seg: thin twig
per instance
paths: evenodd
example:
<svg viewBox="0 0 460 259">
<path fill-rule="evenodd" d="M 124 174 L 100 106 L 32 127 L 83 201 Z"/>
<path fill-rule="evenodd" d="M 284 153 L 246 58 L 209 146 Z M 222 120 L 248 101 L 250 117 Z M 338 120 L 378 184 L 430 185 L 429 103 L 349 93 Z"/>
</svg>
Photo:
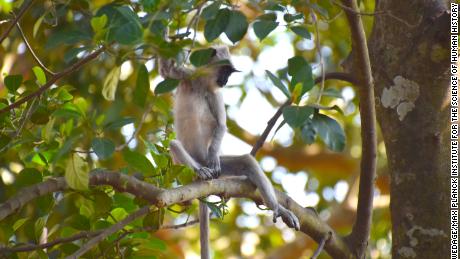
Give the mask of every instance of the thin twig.
<svg viewBox="0 0 460 259">
<path fill-rule="evenodd" d="M 0 254 L 14 253 L 23 252 L 46 249 L 60 244 L 67 243 L 86 238 L 90 238 L 100 234 L 105 230 L 98 230 L 94 231 L 83 231 L 76 234 L 72 236 L 64 238 L 59 238 L 47 243 L 41 244 L 30 244 L 13 247 L 6 247 L 0 248 Z M 200 222 L 198 218 L 194 220 L 179 224 L 173 225 L 165 225 L 159 228 L 161 229 L 173 229 L 175 230 L 183 228 L 194 225 Z M 150 231 L 154 231 L 158 229 L 151 227 L 141 227 L 130 230 L 123 233 L 132 233 Z"/>
<path fill-rule="evenodd" d="M 284 108 L 284 107 L 289 106 L 292 102 L 291 98 L 282 105 L 279 108 L 271 119 L 267 122 L 267 126 L 262 134 L 257 141 L 253 147 L 253 148 L 250 153 L 253 156 L 255 156 L 257 152 L 263 145 L 270 132 L 274 126 L 281 115 Z"/>
<path fill-rule="evenodd" d="M 324 61 L 321 50 L 321 47 L 319 34 L 318 21 L 314 12 L 311 12 L 311 16 L 314 22 L 315 28 L 315 32 L 316 46 L 319 57 L 320 62 L 321 74 L 321 84 L 320 89 L 317 100 L 317 104 L 320 104 L 321 98 L 324 90 L 325 80 L 325 74 Z"/>
<path fill-rule="evenodd" d="M 29 95 L 19 100 L 0 110 L 0 114 L 5 113 L 13 109 L 18 107 L 24 103 L 27 102 L 33 98 L 40 95 L 50 88 L 55 83 L 60 79 L 72 73 L 80 68 L 85 64 L 99 56 L 105 49 L 104 45 L 98 49 L 84 58 L 78 61 L 63 71 L 56 74 L 45 84 L 37 90 Z"/>
<path fill-rule="evenodd" d="M 100 230 L 96 231 L 85 231 L 79 232 L 79 233 L 69 237 L 63 238 L 59 238 L 47 243 L 39 244 L 31 244 L 14 247 L 8 247 L 0 248 L 0 254 L 14 253 L 31 251 L 45 249 L 52 247 L 59 244 L 72 242 L 80 239 L 93 237 L 101 233 L 104 230 Z"/>
<path fill-rule="evenodd" d="M 272 129 L 281 115 L 284 108 L 292 103 L 292 100 L 288 99 L 283 105 L 282 104 L 273 116 L 267 123 L 267 126 L 262 134 L 254 145 L 250 153 L 254 157 L 258 151 L 263 145 Z M 345 81 L 355 85 L 358 83 L 358 80 L 351 75 L 347 73 L 339 72 L 332 72 L 330 73 L 325 73 L 324 78 L 320 77 L 315 79 L 314 83 L 315 85 L 323 81 L 331 79 L 335 79 Z"/>
<path fill-rule="evenodd" d="M 110 235 L 122 229 L 127 225 L 138 218 L 145 215 L 145 214 L 149 213 L 150 209 L 150 205 L 141 208 L 115 224 L 110 227 L 106 229 L 98 235 L 91 239 L 70 256 L 66 257 L 68 259 L 75 259 L 80 257 L 101 241 L 106 238 Z"/>
<path fill-rule="evenodd" d="M 56 73 L 47 68 L 41 61 L 36 54 L 29 43 L 21 27 L 19 22 L 17 22 L 17 27 L 24 42 L 28 49 L 32 55 L 34 59 L 43 70 L 52 75 L 55 75 Z"/>
<path fill-rule="evenodd" d="M 393 12 L 387 10 L 370 13 L 362 12 L 360 12 L 344 5 L 338 2 L 333 0 L 332 2 L 336 5 L 340 7 L 347 12 L 362 16 L 369 16 L 382 15 L 386 15 L 405 25 L 410 28 L 413 28 L 417 26 L 420 22 L 420 21 L 415 24 L 411 24 L 399 17 L 398 17 L 392 13 Z"/>
<path fill-rule="evenodd" d="M 196 11 L 195 15 L 192 18 L 190 22 L 187 27 L 187 32 L 189 32 L 191 26 L 193 26 L 194 30 L 194 34 L 192 40 L 191 48 L 192 50 L 195 46 L 197 33 L 197 28 L 199 20 L 199 17 L 203 6 L 206 2 L 207 1 L 203 1 L 203 3 L 199 4 Z M 187 61 L 191 53 L 191 49 L 187 54 L 185 60 L 184 58 L 184 62 Z"/>
<path fill-rule="evenodd" d="M 312 254 L 311 259 L 315 259 L 320 255 L 324 248 L 325 244 L 329 241 L 332 236 L 332 233 L 330 232 L 328 232 L 323 238 L 319 244 L 313 255 Z"/>
<path fill-rule="evenodd" d="M 363 16 L 374 16 L 380 14 L 384 14 L 385 12 L 386 11 L 372 12 L 362 12 L 355 10 L 354 9 L 342 4 L 341 3 L 334 0 L 332 0 L 333 3 L 346 11 Z"/>
<path fill-rule="evenodd" d="M 13 28 L 19 20 L 24 14 L 29 7 L 30 9 L 30 7 L 34 1 L 35 0 L 30 0 L 22 4 L 20 11 L 17 15 L 14 15 L 14 19 L 12 20 L 10 25 L 8 27 L 3 33 L 0 37 L 0 45 L 3 41 L 9 34 Z"/>
<path fill-rule="evenodd" d="M 161 229 L 178 229 L 193 225 L 194 225 L 199 223 L 199 219 L 195 219 L 195 220 L 185 222 L 185 223 L 174 225 L 166 225 L 161 227 Z"/>
<path fill-rule="evenodd" d="M 125 143 L 120 145 L 115 148 L 116 151 L 120 151 L 122 150 L 129 145 L 130 142 L 137 138 L 138 135 L 145 121 L 153 106 L 153 103 L 148 106 L 148 107 L 144 112 L 138 125 L 138 126 L 135 131 L 131 136 L 129 140 Z"/>
</svg>

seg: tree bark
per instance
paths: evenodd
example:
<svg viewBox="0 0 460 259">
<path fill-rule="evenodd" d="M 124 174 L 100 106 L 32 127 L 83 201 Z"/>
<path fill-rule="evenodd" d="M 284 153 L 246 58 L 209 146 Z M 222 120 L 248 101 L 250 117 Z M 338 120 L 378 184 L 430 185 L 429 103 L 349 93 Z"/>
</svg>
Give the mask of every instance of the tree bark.
<svg viewBox="0 0 460 259">
<path fill-rule="evenodd" d="M 450 144 L 449 125 L 449 71 L 450 67 L 449 22 L 450 17 L 448 1 L 438 0 L 405 1 L 395 0 L 381 1 L 376 2 L 374 26 L 369 42 L 370 54 L 375 85 L 377 118 L 384 138 L 391 177 L 391 184 L 392 252 L 393 258 L 449 258 L 449 210 L 450 170 L 448 157 Z"/>
</svg>

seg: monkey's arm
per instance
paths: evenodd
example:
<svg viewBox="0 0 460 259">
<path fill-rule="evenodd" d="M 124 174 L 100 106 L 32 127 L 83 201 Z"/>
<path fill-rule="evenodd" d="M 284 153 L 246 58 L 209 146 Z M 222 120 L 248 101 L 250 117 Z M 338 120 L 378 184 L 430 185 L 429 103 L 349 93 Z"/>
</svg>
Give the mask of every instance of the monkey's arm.
<svg viewBox="0 0 460 259">
<path fill-rule="evenodd" d="M 165 59 L 160 57 L 158 62 L 159 66 L 159 72 L 162 77 L 167 78 L 182 80 L 187 78 L 191 76 L 193 72 L 192 70 L 184 67 L 177 67 L 173 59 Z"/>
<path fill-rule="evenodd" d="M 220 93 L 215 92 L 213 93 L 209 93 L 206 97 L 209 109 L 211 113 L 215 119 L 216 125 L 213 132 L 211 142 L 208 149 L 207 166 L 212 169 L 213 169 L 214 177 L 219 177 L 221 170 L 219 155 L 220 148 L 222 141 L 224 135 L 226 130 L 226 116 L 224 104 L 223 99 Z"/>
</svg>

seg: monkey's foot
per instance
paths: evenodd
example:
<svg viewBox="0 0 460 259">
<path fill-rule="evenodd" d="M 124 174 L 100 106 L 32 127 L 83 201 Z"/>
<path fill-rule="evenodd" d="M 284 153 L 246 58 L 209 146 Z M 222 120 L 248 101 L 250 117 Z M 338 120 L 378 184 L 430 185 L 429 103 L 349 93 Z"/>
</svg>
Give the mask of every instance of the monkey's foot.
<svg viewBox="0 0 460 259">
<path fill-rule="evenodd" d="M 298 219 L 296 215 L 294 214 L 289 210 L 280 205 L 278 211 L 274 211 L 274 216 L 273 221 L 276 222 L 276 218 L 280 216 L 282 216 L 281 217 L 285 223 L 287 225 L 291 228 L 293 228 L 298 231 L 299 229 L 300 231 L 300 224 Z"/>
<path fill-rule="evenodd" d="M 196 173 L 199 179 L 204 180 L 209 180 L 214 178 L 213 175 L 213 170 L 207 167 L 202 167 L 197 170 L 196 169 Z"/>
</svg>

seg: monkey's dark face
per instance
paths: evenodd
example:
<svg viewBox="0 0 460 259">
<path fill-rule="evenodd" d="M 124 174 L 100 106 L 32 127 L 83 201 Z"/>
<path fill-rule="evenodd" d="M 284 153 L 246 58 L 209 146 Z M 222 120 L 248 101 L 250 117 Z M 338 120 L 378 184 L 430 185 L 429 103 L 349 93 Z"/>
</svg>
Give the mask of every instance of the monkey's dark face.
<svg viewBox="0 0 460 259">
<path fill-rule="evenodd" d="M 240 72 L 233 67 L 234 66 L 228 65 L 224 65 L 219 68 L 217 72 L 217 78 L 216 82 L 218 86 L 222 87 L 226 85 L 231 74 L 235 72 Z"/>
</svg>

